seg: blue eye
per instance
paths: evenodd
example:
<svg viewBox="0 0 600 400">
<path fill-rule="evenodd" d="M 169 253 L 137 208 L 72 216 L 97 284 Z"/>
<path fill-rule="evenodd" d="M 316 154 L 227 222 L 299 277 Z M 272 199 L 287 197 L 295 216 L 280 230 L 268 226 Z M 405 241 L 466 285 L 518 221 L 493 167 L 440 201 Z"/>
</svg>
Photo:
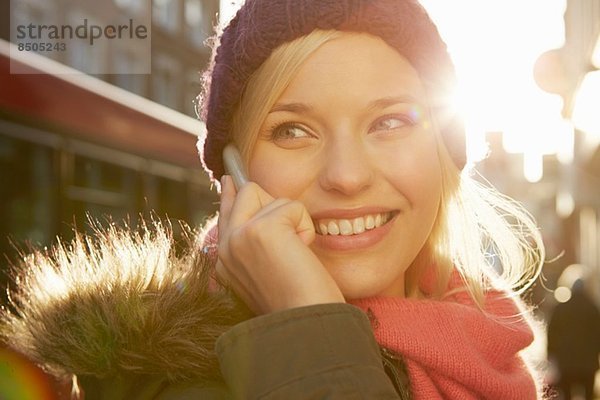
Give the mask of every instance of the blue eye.
<svg viewBox="0 0 600 400">
<path fill-rule="evenodd" d="M 272 140 L 276 141 L 281 140 L 292 140 L 312 137 L 303 126 L 293 123 L 284 123 L 273 127 L 271 135 Z"/>
<path fill-rule="evenodd" d="M 412 126 L 416 123 L 409 117 L 404 115 L 393 115 L 380 118 L 374 122 L 368 132 L 391 131 L 402 128 Z"/>
</svg>

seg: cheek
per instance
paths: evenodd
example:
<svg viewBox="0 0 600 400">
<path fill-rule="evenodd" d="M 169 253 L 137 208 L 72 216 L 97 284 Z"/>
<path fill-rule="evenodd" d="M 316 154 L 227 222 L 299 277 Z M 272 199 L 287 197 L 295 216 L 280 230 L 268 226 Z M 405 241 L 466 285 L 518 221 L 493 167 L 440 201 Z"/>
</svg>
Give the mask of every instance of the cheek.
<svg viewBox="0 0 600 400">
<path fill-rule="evenodd" d="M 282 151 L 281 149 L 274 149 L 269 146 L 262 146 L 258 144 L 249 162 L 248 171 L 250 180 L 258 184 L 273 197 L 282 197 L 292 199 L 298 199 L 309 184 L 310 178 L 310 165 L 306 165 L 306 161 L 294 156 L 293 152 Z"/>
<path fill-rule="evenodd" d="M 441 189 L 442 183 L 440 163 L 434 143 L 431 143 L 420 146 L 412 146 L 409 151 L 402 151 L 392 155 L 386 159 L 386 165 L 383 169 L 386 171 L 387 179 L 394 187 L 396 190 L 404 195 L 414 208 L 437 208 L 441 194 Z"/>
<path fill-rule="evenodd" d="M 273 196 L 277 196 L 279 191 L 281 190 L 281 178 L 283 174 L 279 173 L 274 175 L 271 166 L 273 163 L 263 157 L 255 157 L 250 160 L 248 168 L 249 178 L 251 181 L 256 183 Z M 277 168 L 277 172 L 281 172 L 281 164 Z"/>
</svg>

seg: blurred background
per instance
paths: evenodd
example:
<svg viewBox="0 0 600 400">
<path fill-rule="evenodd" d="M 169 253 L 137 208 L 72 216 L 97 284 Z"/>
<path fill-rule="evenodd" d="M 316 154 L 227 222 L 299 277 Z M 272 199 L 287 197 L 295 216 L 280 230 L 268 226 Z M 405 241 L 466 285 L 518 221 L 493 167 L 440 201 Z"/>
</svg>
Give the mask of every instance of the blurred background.
<svg viewBox="0 0 600 400">
<path fill-rule="evenodd" d="M 140 217 L 153 212 L 161 218 L 197 226 L 216 211 L 218 199 L 200 165 L 195 144 L 203 126 L 194 113 L 201 71 L 208 65 L 210 53 L 207 43 L 218 23 L 229 20 L 241 1 L 223 0 L 111 0 L 95 1 L 51 0 L 1 0 L 0 21 L 0 271 L 5 272 L 21 247 L 53 245 L 57 238 L 70 239 L 74 230 L 87 231 L 87 215 L 103 219 L 108 215 L 117 223 L 126 219 L 134 227 Z M 444 36 L 460 75 L 455 102 L 467 125 L 469 159 L 476 175 L 524 204 L 541 226 L 549 257 L 542 277 L 527 294 L 542 320 L 548 322 L 556 306 L 570 300 L 574 281 L 583 279 L 588 295 L 597 306 L 600 301 L 600 0 L 422 0 Z M 85 47 L 73 52 L 47 52 L 42 55 L 19 52 L 10 43 L 10 23 L 43 23 L 51 19 L 65 23 L 86 18 L 102 25 L 115 16 L 147 16 L 151 22 L 150 74 L 82 74 L 98 66 L 132 70 L 145 61 L 134 46 L 117 45 L 99 46 L 90 54 Z M 10 74 L 10 56 L 28 74 Z M 0 284 L 7 283 L 3 272 Z"/>
</svg>

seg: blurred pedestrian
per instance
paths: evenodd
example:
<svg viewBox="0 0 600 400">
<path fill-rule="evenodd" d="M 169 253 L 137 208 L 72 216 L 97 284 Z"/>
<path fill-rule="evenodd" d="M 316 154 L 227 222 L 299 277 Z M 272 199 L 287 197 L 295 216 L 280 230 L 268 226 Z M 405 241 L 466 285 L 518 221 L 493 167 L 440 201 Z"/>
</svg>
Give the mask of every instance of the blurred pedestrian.
<svg viewBox="0 0 600 400">
<path fill-rule="evenodd" d="M 585 399 L 590 400 L 594 399 L 594 381 L 596 372 L 599 367 L 600 343 L 600 313 L 594 302 L 586 292 L 583 279 L 577 279 L 572 286 L 572 296 L 567 302 L 558 304 L 553 311 L 549 320 L 548 331 L 548 358 L 557 370 L 559 375 L 557 384 L 559 392 L 564 400 L 570 400 L 577 389 L 585 391 Z"/>
</svg>

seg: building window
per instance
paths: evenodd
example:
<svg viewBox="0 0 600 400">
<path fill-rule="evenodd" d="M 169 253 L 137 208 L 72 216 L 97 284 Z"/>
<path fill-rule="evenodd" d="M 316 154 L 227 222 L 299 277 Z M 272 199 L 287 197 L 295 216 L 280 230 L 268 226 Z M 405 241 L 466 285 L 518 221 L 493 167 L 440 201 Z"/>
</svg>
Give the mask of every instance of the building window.
<svg viewBox="0 0 600 400">
<path fill-rule="evenodd" d="M 168 31 L 172 32 L 176 31 L 176 30 L 179 25 L 179 0 L 153 0 L 152 14 L 154 20 L 159 26 Z"/>
<path fill-rule="evenodd" d="M 107 217 L 115 221 L 125 221 L 131 217 L 135 218 L 135 212 L 138 206 L 137 195 L 140 189 L 140 181 L 138 175 L 135 171 L 105 162 L 82 156 L 74 155 L 73 160 L 73 169 L 72 184 L 67 189 L 66 195 L 71 202 L 74 219 L 80 229 L 89 230 L 87 223 L 88 216 L 95 218 L 100 222 L 106 222 Z"/>
<path fill-rule="evenodd" d="M 121 9 L 127 11 L 132 14 L 136 14 L 140 12 L 145 4 L 145 0 L 113 0 L 116 5 Z"/>
<path fill-rule="evenodd" d="M 179 109 L 179 83 L 177 78 L 180 76 L 180 66 L 176 59 L 165 54 L 159 54 L 153 57 L 152 89 L 153 100 L 164 105 L 175 109 Z"/>
<path fill-rule="evenodd" d="M 69 49 L 66 62 L 71 67 L 90 74 L 101 74 L 106 72 L 106 64 L 107 56 L 106 41 L 99 41 L 91 46 L 87 40 L 80 39 L 78 40 L 70 40 L 68 45 Z M 89 26 L 94 25 L 103 26 L 104 24 L 96 19 L 79 11 L 70 13 L 67 17 L 68 24 L 75 27 L 87 19 Z"/>
<path fill-rule="evenodd" d="M 58 185 L 55 172 L 55 155 L 53 150 L 44 146 L 34 144 L 9 137 L 0 134 L 0 174 L 1 178 L 0 193 L 1 202 L 0 215 L 2 222 L 0 230 L 0 254 L 9 254 L 15 250 L 11 245 L 11 241 L 19 245 L 26 242 L 46 245 L 51 242 L 56 224 L 56 210 L 58 206 Z"/>
<path fill-rule="evenodd" d="M 143 96 L 145 93 L 145 76 L 139 74 L 127 73 L 130 71 L 138 71 L 139 69 L 138 65 L 139 60 L 134 51 L 126 48 L 119 47 L 115 49 L 114 55 L 114 71 L 119 73 L 115 75 L 114 82 L 117 86 L 129 91 Z"/>
<path fill-rule="evenodd" d="M 38 25 L 44 24 L 54 20 L 52 10 L 47 3 L 31 0 L 28 1 L 12 2 L 11 7 L 13 25 L 27 25 L 31 23 Z"/>
<path fill-rule="evenodd" d="M 204 42 L 211 32 L 211 26 L 208 20 L 202 0 L 185 0 L 185 5 L 184 12 L 186 27 L 186 35 L 192 44 L 199 48 L 204 46 Z"/>
</svg>

